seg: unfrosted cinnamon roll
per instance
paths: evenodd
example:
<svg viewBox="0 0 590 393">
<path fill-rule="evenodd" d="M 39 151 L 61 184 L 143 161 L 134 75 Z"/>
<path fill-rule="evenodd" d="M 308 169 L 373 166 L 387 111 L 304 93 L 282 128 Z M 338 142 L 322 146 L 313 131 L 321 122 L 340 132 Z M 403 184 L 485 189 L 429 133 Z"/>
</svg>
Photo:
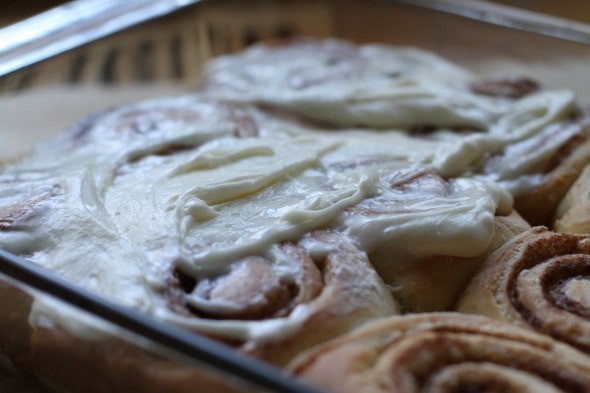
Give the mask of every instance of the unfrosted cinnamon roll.
<svg viewBox="0 0 590 393">
<path fill-rule="evenodd" d="M 511 240 L 488 258 L 459 301 L 457 311 L 487 315 L 495 319 L 506 320 L 520 326 L 546 334 L 577 347 L 586 352 L 590 352 L 590 323 L 588 319 L 590 312 L 590 282 L 587 277 L 590 266 L 590 236 L 552 232 L 544 227 L 535 227 Z"/>
<path fill-rule="evenodd" d="M 590 358 L 570 347 L 543 335 L 533 333 L 510 324 L 476 316 L 471 316 L 454 313 L 428 313 L 389 318 L 378 321 L 302 354 L 289 367 L 292 373 L 335 393 L 380 392 L 410 393 L 425 392 L 440 393 L 481 391 L 492 392 L 582 392 L 590 390 Z"/>
</svg>

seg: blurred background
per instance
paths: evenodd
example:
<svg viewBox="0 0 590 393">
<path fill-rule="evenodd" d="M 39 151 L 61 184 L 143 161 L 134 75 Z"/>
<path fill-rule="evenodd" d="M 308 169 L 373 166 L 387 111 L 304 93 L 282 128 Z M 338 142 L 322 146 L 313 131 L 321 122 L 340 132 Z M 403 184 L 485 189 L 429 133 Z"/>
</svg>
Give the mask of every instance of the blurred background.
<svg viewBox="0 0 590 393">
<path fill-rule="evenodd" d="M 578 21 L 590 23 L 590 3 L 586 0 L 563 0 L 559 1 L 555 0 L 494 0 L 489 2 L 491 2 L 514 6 L 526 9 L 545 13 Z M 32 0 L 34 1 L 4 2 L 0 6 L 0 26 L 6 25 L 43 11 L 68 1 L 60 0 Z"/>
<path fill-rule="evenodd" d="M 568 41 L 486 24 L 452 15 L 448 15 L 405 6 L 390 0 L 359 1 L 355 0 L 259 0 L 255 1 L 227 0 L 208 0 L 181 13 L 161 18 L 98 41 L 0 77 L 0 139 L 12 129 L 19 136 L 0 143 L 0 156 L 25 151 L 42 135 L 52 135 L 86 114 L 98 109 L 136 100 L 191 91 L 198 86 L 202 68 L 211 57 L 240 50 L 255 41 L 300 34 L 320 37 L 335 36 L 354 39 L 359 42 L 381 42 L 417 46 L 432 50 L 476 72 L 497 77 L 507 75 L 524 76 L 541 81 L 545 86 L 570 88 L 584 102 L 590 104 L 590 79 L 587 74 L 590 61 L 590 46 Z M 590 1 L 582 0 L 495 0 L 482 2 L 485 6 L 493 4 L 507 5 L 590 24 Z M 61 0 L 30 0 L 19 2 L 0 2 L 0 28 L 70 1 Z M 50 40 L 40 40 L 35 49 L 45 47 Z M 469 0 L 452 0 L 463 5 L 474 4 Z"/>
<path fill-rule="evenodd" d="M 67 1 L 51 0 L 34 0 L 32 1 L 17 1 L 19 2 L 7 1 L 3 2 L 0 6 L 0 25 L 6 25 L 12 23 L 48 9 L 66 2 Z"/>
</svg>

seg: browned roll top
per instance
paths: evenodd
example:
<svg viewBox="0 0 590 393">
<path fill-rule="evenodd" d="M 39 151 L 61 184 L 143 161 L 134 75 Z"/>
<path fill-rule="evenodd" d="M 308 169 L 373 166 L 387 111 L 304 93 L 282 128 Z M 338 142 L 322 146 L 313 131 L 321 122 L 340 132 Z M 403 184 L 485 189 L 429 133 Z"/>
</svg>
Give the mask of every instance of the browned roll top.
<svg viewBox="0 0 590 393">
<path fill-rule="evenodd" d="M 587 392 L 590 388 L 590 359 L 573 349 L 546 336 L 533 333 L 504 322 L 494 321 L 487 318 L 453 313 L 425 313 L 385 319 L 303 354 L 291 366 L 292 372 L 334 392 L 393 392 L 398 393 L 433 392 Z"/>
<path fill-rule="evenodd" d="M 298 305 L 311 301 L 320 294 L 323 284 L 322 271 L 302 249 L 291 243 L 280 245 L 283 251 L 300 262 L 299 269 L 294 280 L 287 280 L 279 275 L 273 263 L 267 259 L 260 256 L 247 257 L 233 263 L 228 272 L 217 277 L 197 280 L 178 269 L 173 272 L 173 278 L 169 281 L 170 285 L 165 289 L 164 293 L 169 299 L 170 308 L 183 314 L 215 319 L 234 319 L 257 320 L 261 319 L 286 316 Z M 216 301 L 228 306 L 209 309 L 200 309 L 186 305 L 182 293 L 195 293 L 205 301 Z"/>
<path fill-rule="evenodd" d="M 503 319 L 514 323 L 552 336 L 588 352 L 590 347 L 590 236 L 559 233 L 552 232 L 543 227 L 536 227 L 512 240 L 486 260 L 482 269 L 469 286 L 459 303 L 458 311 L 483 314 L 498 319 Z"/>
<path fill-rule="evenodd" d="M 296 261 L 297 273 L 286 278 L 281 276 L 278 264 L 270 259 L 254 255 L 232 263 L 228 270 L 215 277 L 197 278 L 177 267 L 173 270 L 162 293 L 172 311 L 189 319 L 215 320 L 262 321 L 287 317 L 299 307 L 305 308 L 305 318 L 300 327 L 278 341 L 242 341 L 209 332 L 200 332 L 234 345 L 244 352 L 280 365 L 284 364 L 300 351 L 344 333 L 374 318 L 380 318 L 399 313 L 397 305 L 385 285 L 370 264 L 365 254 L 357 249 L 347 238 L 338 232 L 319 230 L 306 235 L 299 243 L 287 242 L 279 244 L 278 248 L 287 258 Z M 201 299 L 203 303 L 187 301 L 188 297 Z M 206 307 L 209 302 L 216 303 L 217 307 Z M 300 243 L 310 242 L 315 245 L 307 247 Z M 320 251 L 311 251 L 315 247 Z"/>
</svg>

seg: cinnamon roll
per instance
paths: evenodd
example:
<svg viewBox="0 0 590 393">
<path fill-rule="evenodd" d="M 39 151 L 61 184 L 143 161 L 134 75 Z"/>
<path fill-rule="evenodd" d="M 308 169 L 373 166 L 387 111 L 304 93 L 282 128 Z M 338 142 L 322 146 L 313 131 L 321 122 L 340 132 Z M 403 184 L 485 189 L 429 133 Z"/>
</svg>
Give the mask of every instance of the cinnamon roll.
<svg viewBox="0 0 590 393">
<path fill-rule="evenodd" d="M 529 226 L 551 220 L 561 197 L 590 159 L 588 118 L 570 91 L 545 89 L 530 79 L 483 80 L 435 55 L 418 49 L 303 39 L 281 46 L 258 45 L 240 54 L 225 56 L 210 63 L 202 91 L 192 95 L 151 100 L 114 108 L 87 117 L 62 136 L 39 146 L 29 157 L 0 166 L 0 246 L 120 304 L 233 346 L 237 351 L 282 366 L 303 351 L 373 321 L 402 313 L 451 310 L 464 291 L 460 307 L 470 313 L 478 293 L 505 293 L 511 302 L 518 297 L 509 289 L 488 289 L 504 281 L 486 277 L 513 254 L 549 255 L 560 248 L 547 239 L 528 247 L 529 237 L 560 237 Z M 100 358 L 100 375 L 114 374 L 117 387 L 126 387 L 119 364 L 146 383 L 145 389 L 192 385 L 198 379 L 181 367 L 175 378 L 145 372 L 154 366 L 170 371 L 177 367 L 121 344 L 121 356 L 111 356 L 111 348 L 119 347 L 119 339 L 95 334 L 94 323 L 38 294 L 6 292 L 8 300 L 0 299 L 0 347 L 27 370 L 72 391 L 88 391 L 92 383 L 91 359 Z M 562 285 L 552 279 L 548 298 L 580 316 L 586 314 L 584 272 L 576 269 Z M 546 385 L 523 370 L 507 372 L 506 386 L 524 381 Z M 429 325 L 447 317 L 426 316 L 398 320 Z M 576 244 L 576 263 L 584 259 L 585 240 L 563 236 Z M 506 365 L 502 362 L 477 369 L 485 376 Z M 542 325 L 543 331 L 563 340 L 552 322 Z M 542 368 L 561 387 L 563 380 L 543 363 Z M 56 362 L 62 348 L 68 348 L 68 361 Z M 460 327 L 484 319 L 461 317 Z M 483 300 L 475 306 L 490 309 L 496 300 Z M 563 349 L 545 337 L 546 346 Z M 565 340 L 586 350 L 585 343 Z M 449 374 L 466 374 L 467 366 Z M 505 327 L 491 323 L 494 333 Z M 520 298 L 516 311 L 526 310 Z M 580 332 L 584 323 L 571 323 Z M 85 376 L 83 383 L 70 370 Z M 145 368 L 135 366 L 145 357 Z"/>
<path fill-rule="evenodd" d="M 316 344 L 344 333 L 370 320 L 400 313 L 390 293 L 370 264 L 365 254 L 357 249 L 350 240 L 335 231 L 317 231 L 303 237 L 299 244 L 285 243 L 273 248 L 267 258 L 252 256 L 232 263 L 230 267 L 214 276 L 204 277 L 182 267 L 177 267 L 169 286 L 162 292 L 168 300 L 167 310 L 160 312 L 160 318 L 223 341 L 235 346 L 242 352 L 278 365 L 284 365 L 299 352 Z"/>
<path fill-rule="evenodd" d="M 518 392 L 581 392 L 590 390 L 590 358 L 570 347 L 554 340 L 547 336 L 533 333 L 510 324 L 482 317 L 451 313 L 428 313 L 389 318 L 378 321 L 304 353 L 288 367 L 292 373 L 332 392 L 394 392 L 398 393 L 479 391 Z"/>
<path fill-rule="evenodd" d="M 420 312 L 449 310 L 485 258 L 513 236 L 531 227 L 516 212 L 510 210 L 510 198 L 485 184 L 465 178 L 444 179 L 432 172 L 421 170 L 409 170 L 388 174 L 381 179 L 379 193 L 344 211 L 341 218 L 343 230 L 362 244 L 375 268 L 390 288 L 405 312 Z"/>
<path fill-rule="evenodd" d="M 566 112 L 566 118 L 557 117 L 549 121 L 533 134 L 508 145 L 499 153 L 493 153 L 485 162 L 478 175 L 501 184 L 514 195 L 514 208 L 532 225 L 551 226 L 558 212 L 559 205 L 566 194 L 590 160 L 590 123 L 587 111 L 574 110 L 573 112 Z M 540 121 L 541 117 L 534 120 Z M 562 211 L 566 208 L 560 207 Z"/>
<path fill-rule="evenodd" d="M 362 126 L 377 128 L 438 126 L 482 129 L 502 111 L 498 108 L 507 104 L 505 99 L 488 95 L 476 95 L 470 85 L 472 79 L 468 72 L 434 54 L 414 48 L 373 44 L 359 45 L 336 39 L 317 40 L 300 38 L 278 44 L 257 44 L 240 53 L 222 56 L 212 60 L 207 66 L 203 80 L 202 90 L 215 97 L 220 97 L 236 102 L 256 102 L 290 111 L 309 119 L 341 127 Z"/>
<path fill-rule="evenodd" d="M 301 350 L 350 330 L 368 321 L 400 312 L 390 292 L 353 239 L 329 226 L 342 210 L 362 199 L 370 190 L 369 186 L 358 187 L 358 178 L 346 179 L 323 167 L 322 159 L 341 145 L 333 137 L 312 133 L 303 126 L 250 107 L 237 107 L 190 97 L 163 100 L 161 106 L 153 101 L 109 111 L 92 118 L 57 141 L 50 142 L 25 161 L 4 166 L 0 180 L 10 187 L 0 193 L 0 245 L 98 294 L 159 319 L 227 343 L 243 353 L 281 366 Z M 17 343 L 10 333 L 0 340 L 16 362 L 21 358 L 43 379 L 62 376 L 64 388 L 77 389 L 66 370 L 54 360 L 60 346 L 80 347 L 80 353 L 73 352 L 71 361 L 83 367 L 89 354 L 103 353 L 99 346 L 84 347 L 80 342 L 97 340 L 86 320 L 36 293 L 31 303 L 22 304 L 20 328 L 11 323 L 5 326 L 24 333 Z M 7 303 L 2 318 L 12 315 L 11 303 Z M 107 355 L 105 368 L 117 363 Z"/>
<path fill-rule="evenodd" d="M 457 311 L 487 315 L 495 319 L 507 320 L 517 325 L 552 336 L 556 339 L 577 347 L 586 352 L 590 352 L 590 324 L 588 320 L 590 305 L 588 298 L 588 268 L 590 264 L 590 237 L 582 235 L 550 232 L 546 227 L 535 227 L 511 240 L 488 258 L 459 301 Z"/>
<path fill-rule="evenodd" d="M 558 232 L 564 232 L 586 234 L 590 234 L 590 215 L 588 198 L 590 194 L 590 186 L 589 182 L 590 176 L 590 166 L 587 165 L 580 175 L 576 180 L 565 196 L 560 202 L 557 211 L 553 229 Z"/>
<path fill-rule="evenodd" d="M 225 274 L 198 280 L 186 273 L 176 270 L 161 294 L 167 306 L 156 314 L 158 318 L 225 342 L 245 354 L 282 366 L 303 350 L 347 332 L 369 321 L 398 313 L 398 309 L 389 292 L 368 262 L 366 256 L 340 235 L 329 232 L 315 232 L 304 238 L 300 245 L 284 244 L 274 249 L 275 261 L 256 256 L 237 261 Z M 244 391 L 240 384 L 233 385 L 211 372 L 166 359 L 119 339 L 117 332 L 96 330 L 94 324 L 84 329 L 85 322 L 67 309 L 40 299 L 31 304 L 32 298 L 24 293 L 24 302 L 14 302 L 18 297 L 8 293 L 10 302 L 2 305 L 1 347 L 23 371 L 32 377 L 50 381 L 52 385 L 73 392 L 108 392 L 126 387 L 131 381 L 145 392 L 170 391 L 190 391 L 197 383 L 204 392 Z"/>
<path fill-rule="evenodd" d="M 416 49 L 373 44 L 359 45 L 337 40 L 321 40 L 303 39 L 277 45 L 259 44 L 241 53 L 223 56 L 210 62 L 204 78 L 204 91 L 211 96 L 234 102 L 260 103 L 335 127 L 360 127 L 386 130 L 397 128 L 415 136 L 437 140 L 454 139 L 457 147 L 454 163 L 459 159 L 462 164 L 459 168 L 442 166 L 440 173 L 445 176 L 467 175 L 500 184 L 514 195 L 516 210 L 532 225 L 551 225 L 558 204 L 590 158 L 590 146 L 587 110 L 580 108 L 572 92 L 561 89 L 545 89 L 536 81 L 526 78 L 489 79 L 471 73 L 436 56 Z"/>
</svg>

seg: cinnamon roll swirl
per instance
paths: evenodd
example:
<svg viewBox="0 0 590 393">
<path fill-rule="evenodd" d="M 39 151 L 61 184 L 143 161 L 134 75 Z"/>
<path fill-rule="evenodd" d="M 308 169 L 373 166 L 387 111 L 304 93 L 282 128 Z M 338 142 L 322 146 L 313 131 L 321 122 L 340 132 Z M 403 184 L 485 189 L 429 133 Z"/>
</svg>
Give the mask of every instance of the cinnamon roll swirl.
<svg viewBox="0 0 590 393">
<path fill-rule="evenodd" d="M 357 249 L 350 240 L 338 232 L 328 231 L 316 231 L 303 237 L 299 243 L 285 243 L 274 248 L 267 258 L 252 256 L 235 262 L 227 269 L 213 276 L 201 277 L 193 271 L 177 267 L 169 286 L 162 292 L 168 300 L 168 311 L 159 312 L 161 318 L 236 346 L 243 353 L 283 366 L 299 352 L 314 345 L 347 332 L 368 321 L 399 313 L 398 307 L 387 288 L 371 266 L 365 254 Z"/>
<path fill-rule="evenodd" d="M 588 271 L 590 264 L 590 237 L 582 235 L 550 232 L 546 227 L 535 227 L 511 240 L 488 258 L 459 301 L 457 311 L 486 315 L 496 319 L 501 319 L 552 336 L 556 339 L 577 347 L 586 352 L 590 352 L 590 323 L 588 319 L 590 309 Z"/>
<path fill-rule="evenodd" d="M 535 133 L 523 139 L 515 140 L 504 148 L 501 153 L 492 153 L 483 166 L 479 175 L 504 185 L 514 196 L 514 208 L 532 225 L 551 226 L 558 212 L 558 207 L 562 211 L 566 208 L 558 206 L 590 160 L 590 118 L 587 111 L 573 109 L 565 112 L 565 114 L 551 119 Z"/>
<path fill-rule="evenodd" d="M 296 359 L 289 367 L 292 373 L 333 392 L 394 392 L 398 393 L 487 391 L 494 392 L 582 392 L 590 390 L 590 358 L 570 347 L 543 335 L 537 334 L 510 324 L 482 317 L 451 313 L 427 313 L 388 318 L 365 326 L 351 333 L 306 352 Z"/>
</svg>

